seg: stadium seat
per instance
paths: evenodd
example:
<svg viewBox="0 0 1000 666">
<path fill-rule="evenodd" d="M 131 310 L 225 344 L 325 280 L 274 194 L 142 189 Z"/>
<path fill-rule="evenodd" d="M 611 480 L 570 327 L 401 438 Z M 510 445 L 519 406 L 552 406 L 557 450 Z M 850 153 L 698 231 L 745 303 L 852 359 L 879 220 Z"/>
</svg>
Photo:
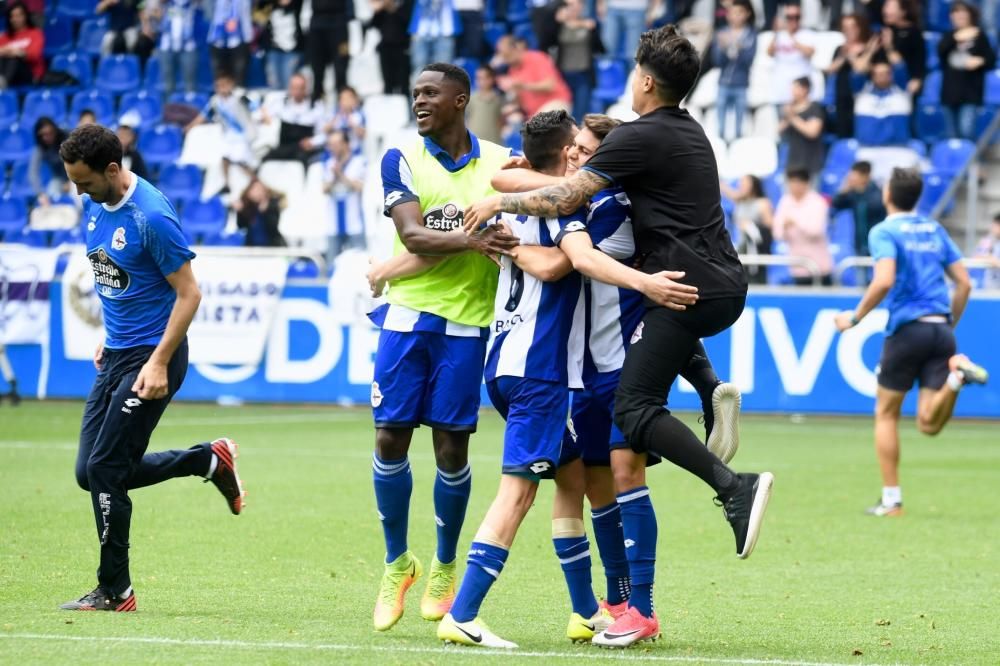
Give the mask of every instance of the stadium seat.
<svg viewBox="0 0 1000 666">
<path fill-rule="evenodd" d="M 830 147 L 826 160 L 824 171 L 836 173 L 844 174 L 848 171 L 855 160 L 856 153 L 860 146 L 859 142 L 855 139 L 841 139 L 834 142 Z"/>
<path fill-rule="evenodd" d="M 241 229 L 232 233 L 225 233 L 225 232 L 204 236 L 201 242 L 205 245 L 228 247 L 244 246 L 246 243 L 246 235 Z"/>
<path fill-rule="evenodd" d="M 740 171 L 730 175 L 737 177 L 749 174 L 762 178 L 774 174 L 778 166 L 778 158 L 776 144 L 771 140 L 759 137 L 745 137 L 734 140 L 728 147 L 728 162 L 730 171 Z"/>
<path fill-rule="evenodd" d="M 17 121 L 19 116 L 19 105 L 17 95 L 13 92 L 6 90 L 0 92 L 0 127 L 5 127 Z"/>
<path fill-rule="evenodd" d="M 1000 107 L 1000 70 L 992 70 L 986 74 L 984 85 L 984 103 L 988 106 Z"/>
<path fill-rule="evenodd" d="M 825 170 L 820 173 L 818 192 L 824 196 L 831 197 L 838 192 L 844 179 L 845 173 L 840 171 L 831 171 Z"/>
<path fill-rule="evenodd" d="M 57 55 L 53 58 L 50 69 L 52 70 L 65 72 L 77 79 L 80 87 L 89 88 L 92 82 L 93 74 L 91 62 L 88 56 L 81 53 L 71 52 Z"/>
<path fill-rule="evenodd" d="M 508 0 L 507 5 L 507 11 L 506 18 L 508 23 L 512 25 L 517 23 L 521 23 L 530 21 L 530 9 L 526 0 Z"/>
<path fill-rule="evenodd" d="M 844 43 L 845 39 L 844 34 L 838 31 L 819 31 L 815 33 L 815 49 L 811 59 L 813 66 L 818 70 L 822 71 L 827 69 L 832 62 L 834 53 L 838 47 Z"/>
<path fill-rule="evenodd" d="M 0 130 L 0 163 L 15 163 L 29 160 L 34 149 L 33 131 L 18 124 L 13 124 L 4 129 Z"/>
<path fill-rule="evenodd" d="M 162 71 L 158 56 L 154 55 L 146 60 L 143 72 L 143 88 L 148 91 L 163 91 L 166 87 L 162 77 Z"/>
<path fill-rule="evenodd" d="M 56 12 L 64 16 L 75 19 L 82 19 L 93 16 L 98 3 L 97 0 L 59 0 L 56 6 Z"/>
<path fill-rule="evenodd" d="M 51 233 L 46 230 L 35 229 L 25 226 L 19 234 L 13 234 L 11 238 L 7 239 L 9 242 L 18 243 L 37 248 L 49 248 Z"/>
<path fill-rule="evenodd" d="M 0 235 L 5 241 L 11 237 L 20 233 L 27 224 L 28 220 L 28 209 L 24 199 L 8 194 L 4 194 L 0 199 Z"/>
<path fill-rule="evenodd" d="M 596 86 L 592 94 L 594 98 L 598 99 L 606 106 L 616 102 L 624 91 L 628 75 L 627 65 L 622 60 L 610 58 L 599 58 L 596 62 Z"/>
<path fill-rule="evenodd" d="M 168 103 L 175 104 L 184 104 L 195 108 L 199 110 L 203 109 L 207 104 L 210 98 L 208 94 L 193 92 L 190 93 L 177 91 L 171 94 L 168 99 Z"/>
<path fill-rule="evenodd" d="M 287 279 L 314 279 L 319 277 L 319 268 L 315 262 L 305 258 L 298 258 L 289 263 L 287 275 Z"/>
<path fill-rule="evenodd" d="M 251 55 L 248 62 L 244 87 L 248 89 L 264 89 L 268 87 L 266 73 L 266 54 L 262 51 L 257 51 Z"/>
<path fill-rule="evenodd" d="M 936 105 L 940 104 L 940 100 L 942 79 L 942 73 L 939 69 L 929 72 L 924 80 L 924 85 L 918 101 L 919 105 L 925 105 L 929 104 Z"/>
<path fill-rule="evenodd" d="M 107 31 L 107 21 L 103 18 L 89 18 L 81 23 L 76 43 L 76 49 L 89 55 L 96 58 L 102 55 L 101 49 L 104 37 Z"/>
<path fill-rule="evenodd" d="M 159 175 L 158 187 L 168 198 L 176 204 L 198 199 L 200 196 L 203 184 L 203 178 L 201 170 L 194 165 L 165 164 Z"/>
<path fill-rule="evenodd" d="M 501 22 L 487 22 L 484 26 L 484 36 L 485 40 L 490 47 L 491 51 L 495 50 L 496 44 L 503 35 L 507 34 L 507 27 L 505 23 Z"/>
<path fill-rule="evenodd" d="M 776 175 L 772 175 L 772 176 L 761 179 L 764 191 L 769 200 L 771 201 L 772 205 L 776 207 L 783 193 L 782 185 L 779 179 Z"/>
<path fill-rule="evenodd" d="M 941 39 L 941 34 L 927 31 L 923 33 L 926 46 L 926 67 L 927 71 L 933 71 L 940 68 L 940 63 L 938 51 L 938 45 Z"/>
<path fill-rule="evenodd" d="M 945 138 L 946 134 L 945 120 L 944 115 L 940 107 L 936 105 L 926 104 L 922 104 L 917 108 L 915 121 L 917 136 L 924 141 L 929 143 L 933 143 Z"/>
<path fill-rule="evenodd" d="M 221 155 L 224 147 L 221 124 L 210 123 L 192 127 L 184 138 L 183 149 L 179 162 L 185 164 L 194 164 L 204 168 L 219 165 Z"/>
<path fill-rule="evenodd" d="M 181 154 L 183 138 L 180 128 L 172 125 L 158 125 L 140 133 L 138 146 L 147 164 L 157 167 L 177 161 Z"/>
<path fill-rule="evenodd" d="M 29 162 L 18 162 L 13 165 L 8 191 L 13 196 L 28 198 L 34 198 L 36 194 L 29 177 Z M 40 180 L 43 184 L 48 182 L 52 177 L 51 170 L 47 163 L 43 162 L 40 165 Z"/>
<path fill-rule="evenodd" d="M 47 117 L 59 125 L 65 124 L 67 110 L 67 102 L 65 93 L 57 89 L 37 89 L 27 93 L 22 107 L 21 124 L 25 127 L 32 127 L 38 118 Z"/>
<path fill-rule="evenodd" d="M 930 30 L 938 32 L 947 32 L 952 30 L 952 27 L 949 15 L 950 0 L 928 0 L 924 5 L 925 25 Z"/>
<path fill-rule="evenodd" d="M 924 174 L 923 181 L 924 186 L 916 208 L 918 213 L 925 215 L 929 215 L 947 190 L 952 174 L 932 171 Z M 954 205 L 954 198 L 947 205 L 944 210 L 945 213 L 950 212 Z"/>
<path fill-rule="evenodd" d="M 141 119 L 141 123 L 137 129 L 144 129 L 159 122 L 162 116 L 160 97 L 158 93 L 151 93 L 145 89 L 126 93 L 121 97 L 118 108 L 118 117 L 120 118 L 125 114 L 131 112 L 137 113 Z"/>
<path fill-rule="evenodd" d="M 791 273 L 787 265 L 774 265 L 767 267 L 767 283 L 770 285 L 786 285 L 792 283 Z M 771 254 L 781 256 L 788 256 L 788 248 L 786 243 L 781 241 L 775 241 L 772 243 Z"/>
<path fill-rule="evenodd" d="M 523 40 L 527 44 L 529 49 L 536 50 L 538 49 L 537 39 L 531 22 L 515 23 L 512 32 L 512 34 L 516 37 Z"/>
<path fill-rule="evenodd" d="M 931 170 L 950 175 L 960 171 L 975 151 L 975 146 L 971 141 L 963 139 L 949 139 L 935 143 L 932 147 L 930 154 L 930 164 Z"/>
<path fill-rule="evenodd" d="M 916 153 L 919 157 L 923 158 L 927 157 L 927 146 L 921 139 L 911 139 L 904 145 L 908 148 Z"/>
<path fill-rule="evenodd" d="M 686 105 L 702 109 L 708 108 L 714 106 L 718 97 L 718 88 L 719 72 L 718 68 L 713 68 L 703 74 L 698 81 L 694 90 L 690 93 L 686 99 Z"/>
<path fill-rule="evenodd" d="M 199 239 L 206 237 L 222 234 L 226 223 L 227 215 L 226 207 L 218 196 L 203 200 L 196 199 L 185 204 L 181 217 L 184 232 Z"/>
<path fill-rule="evenodd" d="M 72 99 L 70 107 L 70 121 L 75 123 L 81 113 L 85 110 L 90 110 L 96 115 L 98 124 L 107 125 L 112 125 L 114 121 L 114 100 L 110 94 L 94 89 L 90 89 L 75 94 Z"/>
<path fill-rule="evenodd" d="M 53 231 L 50 243 L 53 248 L 63 244 L 79 244 L 84 242 L 84 237 L 79 225 L 72 229 L 65 229 Z"/>
<path fill-rule="evenodd" d="M 73 24 L 72 20 L 57 13 L 46 20 L 44 27 L 44 43 L 43 53 L 47 58 L 73 50 Z M 58 69 L 54 65 L 51 69 Z"/>
<path fill-rule="evenodd" d="M 843 258 L 856 255 L 855 240 L 855 218 L 852 210 L 846 209 L 838 212 L 833 215 L 828 228 L 829 240 L 833 246 L 834 263 L 838 263 Z"/>
<path fill-rule="evenodd" d="M 299 197 L 305 188 L 305 169 L 300 161 L 289 161 L 280 160 L 276 161 L 267 161 L 263 163 L 258 171 L 258 176 L 261 181 L 270 188 L 285 195 L 290 200 Z"/>
<path fill-rule="evenodd" d="M 462 68 L 468 75 L 474 88 L 475 86 L 475 79 L 476 71 L 480 64 L 478 60 L 474 58 L 455 58 L 452 63 Z"/>
<path fill-rule="evenodd" d="M 980 107 L 977 111 L 975 128 L 977 137 L 982 137 L 998 112 L 998 107 Z M 1000 139 L 1000 132 L 996 132 L 991 138 L 990 143 L 995 145 Z"/>
<path fill-rule="evenodd" d="M 139 88 L 141 81 L 139 58 L 134 55 L 112 55 L 101 58 L 98 66 L 96 80 L 97 87 L 103 90 L 114 93 L 122 93 Z"/>
</svg>

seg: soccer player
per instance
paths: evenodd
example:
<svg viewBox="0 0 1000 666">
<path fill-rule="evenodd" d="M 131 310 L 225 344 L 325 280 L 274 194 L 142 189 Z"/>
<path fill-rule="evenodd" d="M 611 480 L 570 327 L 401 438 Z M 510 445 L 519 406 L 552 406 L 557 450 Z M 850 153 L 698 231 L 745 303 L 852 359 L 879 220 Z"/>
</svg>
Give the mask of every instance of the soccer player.
<svg viewBox="0 0 1000 666">
<path fill-rule="evenodd" d="M 420 561 L 408 550 L 407 537 L 412 478 L 407 456 L 414 428 L 430 425 L 437 468 L 434 491 L 437 546 L 420 612 L 425 619 L 439 621 L 451 606 L 455 584 L 455 553 L 471 489 L 471 471 L 468 461 L 469 434 L 476 430 L 482 373 L 498 270 L 490 258 L 516 245 L 517 239 L 495 231 L 467 236 L 462 229 L 462 213 L 466 204 L 493 193 L 489 179 L 509 157 L 509 150 L 477 138 L 466 129 L 464 114 L 470 91 L 469 78 L 463 69 L 443 62 L 425 66 L 414 84 L 412 106 L 421 140 L 388 150 L 382 161 L 385 215 L 392 217 L 397 233 L 393 260 L 424 266 L 420 274 L 389 280 L 388 304 L 371 313 L 373 321 L 381 327 L 370 394 L 376 431 L 373 470 L 375 497 L 386 545 L 385 567 L 374 609 L 374 628 L 382 632 L 391 628 L 403 614 L 405 593 L 424 572 Z M 425 258 L 416 255 L 431 255 L 436 261 L 423 263 Z"/>
<path fill-rule="evenodd" d="M 866 512 L 874 516 L 899 516 L 904 512 L 898 474 L 900 447 L 898 429 L 902 402 L 916 381 L 919 385 L 917 423 L 921 433 L 937 435 L 950 420 L 960 389 L 967 384 L 986 384 L 987 372 L 956 351 L 954 329 L 964 312 L 971 290 L 971 283 L 959 250 L 939 222 L 913 212 L 922 192 L 922 178 L 917 170 L 895 168 L 883 190 L 883 201 L 889 214 L 884 221 L 873 227 L 868 238 L 871 255 L 875 261 L 874 276 L 855 310 L 839 313 L 835 319 L 838 330 L 845 331 L 853 327 L 885 300 L 889 314 L 882 354 L 878 365 L 874 440 L 883 483 L 881 500 Z M 949 301 L 946 275 L 954 282 L 954 289 Z"/>
<path fill-rule="evenodd" d="M 628 612 L 593 640 L 604 646 L 623 647 L 659 635 L 659 624 L 652 605 L 657 525 L 645 478 L 645 454 L 651 451 L 696 475 L 714 490 L 735 535 L 737 557 L 747 558 L 754 549 L 773 483 L 772 474 L 737 474 L 701 443 L 691 430 L 663 406 L 672 384 L 692 354 L 700 338 L 712 336 L 733 325 L 744 309 L 747 285 L 743 270 L 725 227 L 717 181 L 717 164 L 703 129 L 678 105 L 692 87 L 701 65 L 693 46 L 670 25 L 644 33 L 637 48 L 632 107 L 641 117 L 612 131 L 583 169 L 559 185 L 523 193 L 491 197 L 466 210 L 466 226 L 473 227 L 500 211 L 548 216 L 570 212 L 613 183 L 621 185 L 631 201 L 636 242 L 643 272 L 656 273 L 668 268 L 678 270 L 697 290 L 696 302 L 673 302 L 665 307 L 649 307 L 631 337 L 615 399 L 615 420 L 637 457 L 612 451 L 612 467 L 627 546 L 632 588 Z M 577 270 L 581 270 L 580 257 L 566 251 Z"/>
<path fill-rule="evenodd" d="M 201 476 L 215 484 L 236 516 L 244 507 L 244 493 L 236 465 L 237 445 L 225 437 L 186 449 L 145 454 L 152 432 L 185 377 L 188 355 L 186 333 L 201 299 L 190 261 L 195 255 L 188 248 L 173 205 L 152 185 L 122 167 L 122 146 L 114 132 L 95 124 L 76 128 L 59 148 L 68 177 L 83 197 L 83 215 L 87 225 L 86 245 L 103 311 L 107 337 L 93 358 L 98 374 L 84 410 L 76 470 L 78 485 L 90 492 L 101 546 L 97 588 L 79 599 L 60 606 L 67 610 L 136 611 L 136 600 L 130 577 L 128 556 L 131 508 L 128 491 L 184 476 Z"/>
</svg>

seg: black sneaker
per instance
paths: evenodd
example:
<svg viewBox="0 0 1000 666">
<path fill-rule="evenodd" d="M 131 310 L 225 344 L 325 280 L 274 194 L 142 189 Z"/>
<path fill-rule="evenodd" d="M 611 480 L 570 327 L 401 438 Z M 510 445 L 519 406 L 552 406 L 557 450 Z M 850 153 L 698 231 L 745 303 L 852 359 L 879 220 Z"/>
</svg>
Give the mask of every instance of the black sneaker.
<svg viewBox="0 0 1000 666">
<path fill-rule="evenodd" d="M 98 586 L 91 592 L 77 600 L 64 603 L 60 605 L 60 609 L 75 611 L 101 611 L 124 612 L 133 612 L 137 610 L 135 593 L 133 592 L 127 597 L 123 598 L 115 595 L 111 595 Z"/>
<path fill-rule="evenodd" d="M 732 526 L 736 540 L 737 556 L 741 559 L 746 559 L 754 549 L 759 533 L 762 521 L 770 496 L 774 478 L 771 473 L 766 472 L 759 474 L 738 474 L 740 484 L 735 492 L 725 500 L 717 496 L 715 502 L 724 509 L 725 516 Z"/>
<path fill-rule="evenodd" d="M 7 398 L 9 399 L 11 406 L 16 407 L 21 403 L 21 397 L 16 390 L 12 390 L 7 394 Z"/>
<path fill-rule="evenodd" d="M 239 515 L 244 507 L 246 494 L 237 470 L 236 460 L 238 456 L 238 445 L 230 439 L 221 438 L 212 442 L 210 449 L 217 460 L 215 469 L 210 479 L 205 481 L 211 481 L 225 498 L 231 512 L 235 515 Z"/>
</svg>

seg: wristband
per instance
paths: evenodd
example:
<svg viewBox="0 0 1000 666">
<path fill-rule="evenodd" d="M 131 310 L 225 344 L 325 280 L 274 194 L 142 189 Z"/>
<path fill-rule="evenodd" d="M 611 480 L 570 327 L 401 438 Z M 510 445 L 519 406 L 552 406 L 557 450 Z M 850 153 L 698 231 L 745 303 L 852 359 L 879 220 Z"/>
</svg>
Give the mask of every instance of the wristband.
<svg viewBox="0 0 1000 666">
<path fill-rule="evenodd" d="M 851 326 L 853 327 L 857 325 L 860 321 L 856 314 L 852 314 L 850 320 Z"/>
</svg>

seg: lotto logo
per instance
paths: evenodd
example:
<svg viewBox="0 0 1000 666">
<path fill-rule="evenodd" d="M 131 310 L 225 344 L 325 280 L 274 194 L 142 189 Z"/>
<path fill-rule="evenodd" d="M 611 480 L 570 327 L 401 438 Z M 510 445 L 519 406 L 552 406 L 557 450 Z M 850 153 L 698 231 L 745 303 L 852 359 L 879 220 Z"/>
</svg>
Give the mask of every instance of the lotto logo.
<svg viewBox="0 0 1000 666">
<path fill-rule="evenodd" d="M 546 461 L 539 461 L 530 465 L 529 469 L 536 474 L 540 474 L 547 471 L 551 469 L 551 464 Z"/>
<path fill-rule="evenodd" d="M 635 547 L 635 541 L 631 539 L 625 539 L 624 544 L 625 548 Z"/>
<path fill-rule="evenodd" d="M 136 407 L 141 405 L 141 400 L 137 398 L 130 398 L 125 400 L 125 405 L 129 407 Z"/>
<path fill-rule="evenodd" d="M 403 197 L 403 192 L 399 191 L 393 191 L 386 196 L 384 205 L 386 209 L 390 207 Z"/>
</svg>

